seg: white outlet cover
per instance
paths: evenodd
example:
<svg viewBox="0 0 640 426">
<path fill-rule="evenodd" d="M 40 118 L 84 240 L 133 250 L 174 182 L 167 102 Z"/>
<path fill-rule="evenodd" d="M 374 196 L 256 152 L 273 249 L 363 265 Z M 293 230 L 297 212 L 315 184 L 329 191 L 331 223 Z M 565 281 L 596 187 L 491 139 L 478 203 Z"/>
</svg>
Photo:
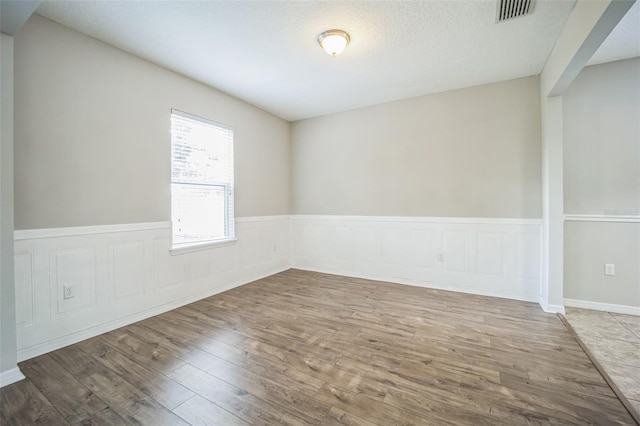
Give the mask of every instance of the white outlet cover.
<svg viewBox="0 0 640 426">
<path fill-rule="evenodd" d="M 63 288 L 63 299 L 69 299 L 75 297 L 75 285 L 64 285 Z"/>
<path fill-rule="evenodd" d="M 615 274 L 615 265 L 613 264 L 605 264 L 605 269 L 604 273 L 605 275 L 614 276 Z"/>
</svg>

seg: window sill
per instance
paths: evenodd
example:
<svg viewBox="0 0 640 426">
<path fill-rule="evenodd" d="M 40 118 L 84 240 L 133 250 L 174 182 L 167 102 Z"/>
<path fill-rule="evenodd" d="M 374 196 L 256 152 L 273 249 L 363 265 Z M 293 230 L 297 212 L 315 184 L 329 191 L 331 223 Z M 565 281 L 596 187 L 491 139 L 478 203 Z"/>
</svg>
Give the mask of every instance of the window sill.
<svg viewBox="0 0 640 426">
<path fill-rule="evenodd" d="M 236 238 L 220 240 L 198 243 L 177 246 L 169 249 L 170 255 L 178 255 L 193 252 L 205 250 L 232 245 L 238 242 Z"/>
</svg>

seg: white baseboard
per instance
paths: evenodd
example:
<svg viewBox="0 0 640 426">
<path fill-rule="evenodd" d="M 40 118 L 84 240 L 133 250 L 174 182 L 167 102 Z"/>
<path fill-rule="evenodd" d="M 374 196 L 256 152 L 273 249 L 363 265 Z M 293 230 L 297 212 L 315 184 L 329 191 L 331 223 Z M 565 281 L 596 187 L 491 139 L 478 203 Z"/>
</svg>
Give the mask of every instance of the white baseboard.
<svg viewBox="0 0 640 426">
<path fill-rule="evenodd" d="M 171 234 L 170 224 L 166 222 L 20 231 L 15 234 L 15 260 L 17 359 L 22 361 L 210 296 L 284 270 L 289 269 L 289 216 L 240 218 L 236 227 L 237 242 L 229 246 L 213 247 L 194 252 L 172 255 L 169 250 Z M 75 296 L 64 299 L 63 294 L 64 286 L 72 286 Z"/>
<path fill-rule="evenodd" d="M 243 285 L 289 269 L 288 265 L 287 267 L 274 270 L 264 275 L 250 278 L 218 288 L 199 293 L 180 300 L 175 301 L 140 312 L 89 328 L 85 329 L 29 347 L 19 350 L 17 356 L 19 362 L 47 353 L 114 330 L 139 321 L 170 311 L 197 301 L 229 290 Z"/>
<path fill-rule="evenodd" d="M 178 307 L 229 289 L 293 267 L 302 269 L 458 292 L 528 301 L 539 301 L 541 226 L 538 219 L 497 219 L 318 216 L 282 216 L 236 218 L 236 244 L 172 256 L 169 252 L 170 224 L 166 222 L 18 231 L 15 235 L 15 252 L 18 360 L 22 361 Z M 75 297 L 68 299 L 63 298 L 63 288 L 69 284 L 75 289 Z"/>
<path fill-rule="evenodd" d="M 539 304 L 542 310 L 547 313 L 551 313 L 555 314 L 559 313 L 561 314 L 565 314 L 565 307 L 561 305 L 548 304 L 546 301 L 541 298 L 539 300 Z"/>
<path fill-rule="evenodd" d="M 295 265 L 294 269 L 337 275 L 368 280 L 387 282 L 391 283 L 431 289 L 483 296 L 500 298 L 530 302 L 538 302 L 537 296 L 530 296 L 517 293 L 513 293 L 461 287 L 444 283 L 428 282 L 423 282 L 393 277 L 389 278 L 371 274 L 363 274 L 350 272 L 331 270 L 325 270 L 318 268 L 300 267 Z"/>
<path fill-rule="evenodd" d="M 316 216 L 291 216 L 291 267 L 302 269 L 473 294 L 538 302 L 540 287 L 540 261 L 542 238 L 540 220 L 529 219 L 405 217 Z"/>
<path fill-rule="evenodd" d="M 0 373 L 0 388 L 11 384 L 19 381 L 25 379 L 25 376 L 23 375 L 18 367 L 14 368 Z"/>
<path fill-rule="evenodd" d="M 640 307 L 636 306 L 621 305 L 587 301 L 571 299 L 566 299 L 565 297 L 564 302 L 566 306 L 571 307 L 595 310 L 616 313 L 623 314 L 640 316 Z"/>
</svg>

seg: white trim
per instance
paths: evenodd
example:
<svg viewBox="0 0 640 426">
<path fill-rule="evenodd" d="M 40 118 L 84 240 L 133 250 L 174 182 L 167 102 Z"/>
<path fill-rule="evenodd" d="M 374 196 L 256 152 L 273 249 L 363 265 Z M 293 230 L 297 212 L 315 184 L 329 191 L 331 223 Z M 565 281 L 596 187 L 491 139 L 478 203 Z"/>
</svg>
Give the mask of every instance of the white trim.
<svg viewBox="0 0 640 426">
<path fill-rule="evenodd" d="M 221 128 L 223 130 L 234 132 L 234 128 L 230 126 L 223 124 L 217 122 L 207 118 L 200 116 L 188 113 L 178 109 L 172 107 L 171 114 L 179 116 L 183 118 L 197 122 L 201 122 L 204 124 L 212 126 Z"/>
<path fill-rule="evenodd" d="M 0 388 L 11 384 L 19 381 L 25 379 L 25 376 L 23 375 L 18 367 L 14 368 L 0 373 Z"/>
<path fill-rule="evenodd" d="M 404 217 L 320 216 L 294 216 L 291 221 L 293 232 L 291 250 L 291 267 L 328 273 L 473 294 L 538 302 L 540 292 L 538 248 L 541 244 L 541 225 L 537 219 L 449 218 Z M 491 270 L 482 268 L 487 262 L 500 268 Z M 445 249 L 455 263 L 442 259 Z M 478 240 L 486 234 L 490 239 L 484 242 Z M 479 257 L 479 245 L 483 258 Z"/>
<path fill-rule="evenodd" d="M 272 221 L 293 219 L 302 220 L 327 220 L 338 221 L 342 220 L 388 222 L 398 221 L 405 222 L 448 223 L 473 224 L 527 225 L 541 225 L 541 219 L 501 218 L 479 218 L 445 217 L 379 216 L 356 216 L 334 215 L 274 215 L 268 216 L 235 217 L 235 223 L 242 223 Z M 14 240 L 24 240 L 73 236 L 125 232 L 130 232 L 171 228 L 171 222 L 154 222 L 122 224 L 53 228 L 14 230 Z M 612 216 L 602 216 L 606 218 L 612 218 Z M 578 219 L 565 219 L 569 221 Z M 640 216 L 636 220 L 640 222 Z M 618 218 L 629 218 L 620 216 Z"/>
<path fill-rule="evenodd" d="M 545 299 L 543 295 L 540 295 L 539 300 L 538 302 L 542 310 L 547 313 L 552 313 L 556 314 L 559 313 L 564 314 L 565 312 L 565 306 L 561 305 L 548 304 L 547 300 Z"/>
<path fill-rule="evenodd" d="M 216 288 L 197 293 L 188 297 L 142 311 L 85 329 L 54 339 L 47 341 L 19 350 L 17 354 L 18 361 L 21 362 L 61 348 L 131 324 L 169 311 L 180 307 L 231 289 L 290 269 L 289 266 L 275 270 L 263 275 L 241 280 Z"/>
<path fill-rule="evenodd" d="M 640 306 L 633 306 L 612 304 L 588 301 L 569 299 L 565 298 L 564 302 L 566 306 L 571 307 L 595 310 L 616 313 L 623 314 L 640 316 Z"/>
<path fill-rule="evenodd" d="M 238 241 L 246 237 L 245 244 L 238 244 L 238 249 L 221 250 L 221 260 L 230 259 L 239 261 L 228 271 L 228 277 L 221 282 L 217 279 L 209 284 L 196 274 L 192 277 L 194 265 L 206 263 L 207 256 L 178 256 L 168 261 L 169 250 L 157 247 L 157 240 L 164 240 L 171 230 L 171 222 L 160 222 L 16 231 L 15 238 L 17 251 L 33 252 L 42 265 L 34 264 L 35 270 L 42 270 L 35 283 L 44 289 L 49 288 L 50 278 L 45 271 L 50 271 L 46 253 L 59 248 L 94 246 L 101 251 L 110 244 L 140 242 L 145 244 L 144 252 L 138 255 L 145 257 L 146 285 L 149 297 L 148 303 L 136 300 L 121 301 L 124 311 L 107 314 L 102 310 L 102 305 L 95 307 L 95 318 L 82 329 L 82 323 L 75 326 L 36 324 L 28 329 L 19 330 L 19 342 L 18 359 L 21 361 L 167 311 L 289 268 L 298 261 L 302 269 L 314 270 L 329 273 L 465 293 L 538 302 L 538 288 L 529 282 L 535 278 L 515 277 L 522 286 L 485 286 L 487 277 L 475 282 L 475 276 L 447 275 L 437 273 L 431 278 L 394 278 L 395 273 L 384 269 L 353 271 L 339 263 L 325 262 L 324 257 L 308 264 L 309 268 L 296 259 L 295 226 L 319 220 L 330 226 L 342 226 L 342 222 L 354 221 L 351 226 L 371 225 L 381 228 L 396 222 L 401 227 L 411 227 L 422 222 L 429 226 L 449 223 L 453 227 L 477 225 L 492 232 L 494 228 L 504 224 L 508 227 L 496 231 L 512 239 L 523 233 L 537 236 L 540 219 L 449 218 L 362 216 L 333 216 L 275 215 L 273 216 L 236 218 L 236 222 L 245 228 L 246 234 L 239 233 Z M 100 275 L 113 267 L 111 257 L 98 259 L 94 266 Z M 264 245 L 264 238 L 285 246 L 279 248 L 280 258 Z M 182 285 L 188 293 L 181 293 L 177 290 L 158 290 L 174 283 Z M 158 275 L 171 273 L 171 279 L 159 279 Z M 256 259 L 241 256 L 243 249 Z M 106 276 L 99 279 L 106 283 L 110 278 Z M 135 234 L 131 231 L 148 231 Z M 163 265 L 163 269 L 157 270 L 158 265 Z M 472 235 L 473 228 L 467 234 Z M 123 272 L 128 270 L 125 264 Z"/>
<path fill-rule="evenodd" d="M 565 314 L 565 307 L 561 305 L 548 305 L 548 311 L 544 311 L 547 312 L 552 313 L 556 313 Z"/>
<path fill-rule="evenodd" d="M 191 244 L 189 245 L 185 245 L 169 248 L 169 252 L 173 255 L 177 255 L 206 250 L 218 247 L 222 247 L 231 245 L 236 244 L 238 240 L 235 237 L 230 239 L 218 240 Z"/>
<path fill-rule="evenodd" d="M 540 307 L 544 312 L 548 312 L 548 308 L 546 300 L 542 295 L 539 296 L 539 300 L 538 302 Z"/>
<path fill-rule="evenodd" d="M 542 310 L 547 313 L 551 313 L 555 314 L 559 313 L 561 314 L 565 314 L 565 307 L 561 305 L 557 305 L 549 304 L 541 296 L 539 300 L 539 304 Z"/>
<path fill-rule="evenodd" d="M 288 220 L 293 216 L 287 215 L 273 215 L 271 216 L 260 216 L 242 217 L 238 217 L 235 219 L 236 223 L 260 222 L 271 221 Z"/>
<path fill-rule="evenodd" d="M 143 231 L 161 229 L 171 229 L 171 222 L 150 222 L 123 224 L 83 226 L 75 227 L 50 228 L 19 230 L 14 230 L 14 240 L 24 240 L 61 237 L 111 233 Z M 258 222 L 282 220 L 288 220 L 291 216 L 287 215 L 273 216 L 243 217 L 234 218 L 236 223 Z"/>
<path fill-rule="evenodd" d="M 510 218 L 477 218 L 455 217 L 436 217 L 404 216 L 359 216 L 337 215 L 292 215 L 290 219 L 299 220 L 320 220 L 343 221 L 357 221 L 380 222 L 416 222 L 439 223 L 481 224 L 516 225 L 542 225 L 542 219 Z"/>
<path fill-rule="evenodd" d="M 392 283 L 445 291 L 500 298 L 530 302 L 538 302 L 538 297 L 534 295 L 528 295 L 519 293 L 505 292 L 486 290 L 475 289 L 470 287 L 461 287 L 441 283 L 417 281 L 393 277 L 389 278 L 373 274 L 362 274 L 351 271 L 346 272 L 344 271 L 326 270 L 319 268 L 300 266 L 295 266 L 291 269 L 316 272 L 333 275 L 364 279 L 368 280 Z"/>
<path fill-rule="evenodd" d="M 628 223 L 640 223 L 640 215 L 592 215 L 570 214 L 564 214 L 564 221 L 591 222 L 605 222 Z"/>
<path fill-rule="evenodd" d="M 118 224 L 114 225 L 102 225 L 56 228 L 31 229 L 27 230 L 18 230 L 14 231 L 14 240 L 24 240 L 73 236 L 125 232 L 129 232 L 171 228 L 171 222 L 151 222 L 147 223 Z"/>
</svg>

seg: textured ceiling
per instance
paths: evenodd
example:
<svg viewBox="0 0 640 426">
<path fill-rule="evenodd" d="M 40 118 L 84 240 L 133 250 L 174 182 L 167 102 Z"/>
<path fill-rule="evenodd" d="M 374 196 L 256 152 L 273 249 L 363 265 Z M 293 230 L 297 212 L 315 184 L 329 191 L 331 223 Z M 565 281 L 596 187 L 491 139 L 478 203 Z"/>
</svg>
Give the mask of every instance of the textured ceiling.
<svg viewBox="0 0 640 426">
<path fill-rule="evenodd" d="M 444 1 L 255 1 L 46 1 L 39 7 L 38 13 L 62 24 L 223 91 L 291 121 L 384 102 L 492 82 L 539 74 L 574 5 L 575 0 L 537 0 L 531 15 L 495 24 L 496 0 Z M 332 28 L 344 29 L 351 34 L 351 43 L 341 56 L 333 58 L 323 52 L 316 40 L 319 33 Z"/>
<path fill-rule="evenodd" d="M 618 24 L 599 48 L 594 54 L 588 63 L 590 65 L 609 62 L 636 57 L 640 56 L 640 0 L 636 2 Z"/>
</svg>

